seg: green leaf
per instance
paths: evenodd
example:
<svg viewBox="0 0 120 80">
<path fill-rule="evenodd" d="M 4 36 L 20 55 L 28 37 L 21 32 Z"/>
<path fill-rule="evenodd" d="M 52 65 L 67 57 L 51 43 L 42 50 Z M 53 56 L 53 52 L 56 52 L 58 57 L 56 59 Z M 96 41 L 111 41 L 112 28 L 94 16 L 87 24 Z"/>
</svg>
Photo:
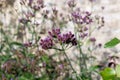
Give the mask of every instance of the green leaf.
<svg viewBox="0 0 120 80">
<path fill-rule="evenodd" d="M 89 69 L 90 72 L 98 70 L 100 68 L 97 66 L 91 66 Z"/>
<path fill-rule="evenodd" d="M 49 63 L 49 57 L 47 55 L 43 55 L 45 56 L 42 56 L 42 60 L 47 63 Z"/>
<path fill-rule="evenodd" d="M 116 73 L 114 69 L 110 68 L 105 68 L 104 70 L 100 72 L 101 76 L 102 76 L 103 80 L 114 80 Z"/>
<path fill-rule="evenodd" d="M 28 80 L 26 77 L 22 76 L 17 79 L 21 80 Z"/>
<path fill-rule="evenodd" d="M 113 39 L 106 43 L 105 42 L 104 48 L 110 48 L 115 46 L 120 43 L 120 40 L 117 38 L 113 38 Z"/>
<path fill-rule="evenodd" d="M 120 79 L 120 65 L 117 65 L 116 68 L 115 67 L 117 77 L 119 77 Z"/>
<path fill-rule="evenodd" d="M 28 73 L 26 72 L 21 74 L 23 75 L 18 78 L 20 80 L 34 80 L 34 75 L 33 77 L 32 73 Z"/>
<path fill-rule="evenodd" d="M 41 77 L 37 78 L 34 79 L 36 80 L 50 80 L 48 76 L 49 75 L 43 74 Z"/>
<path fill-rule="evenodd" d="M 120 78 L 117 77 L 115 80 L 120 80 Z"/>
<path fill-rule="evenodd" d="M 23 46 L 23 44 L 18 42 L 11 42 L 10 44 L 11 46 L 15 45 L 19 46 Z"/>
<path fill-rule="evenodd" d="M 2 52 L 2 51 L 5 46 L 4 44 L 0 44 L 0 52 Z"/>
</svg>

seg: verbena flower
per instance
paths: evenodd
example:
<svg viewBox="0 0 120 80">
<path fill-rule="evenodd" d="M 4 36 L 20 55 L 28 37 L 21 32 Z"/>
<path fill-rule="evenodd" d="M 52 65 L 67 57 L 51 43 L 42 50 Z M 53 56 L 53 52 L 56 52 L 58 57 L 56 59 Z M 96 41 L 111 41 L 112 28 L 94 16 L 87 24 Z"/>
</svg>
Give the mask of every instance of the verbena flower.
<svg viewBox="0 0 120 80">
<path fill-rule="evenodd" d="M 39 4 L 43 4 L 43 0 L 37 0 L 38 5 Z"/>
<path fill-rule="evenodd" d="M 89 24 L 93 22 L 92 18 L 91 17 L 91 13 L 87 11 L 80 11 L 80 9 L 77 10 L 72 12 L 72 16 L 73 22 L 77 23 L 78 24 Z"/>
<path fill-rule="evenodd" d="M 27 24 L 28 22 L 32 22 L 28 19 L 26 18 L 22 18 L 18 20 L 20 21 L 19 22 L 23 24 Z"/>
<path fill-rule="evenodd" d="M 83 30 L 86 31 L 88 30 L 88 27 L 84 27 Z"/>
<path fill-rule="evenodd" d="M 87 35 L 88 37 L 88 33 L 80 33 L 80 36 L 82 39 L 86 37 Z"/>
<path fill-rule="evenodd" d="M 33 10 L 38 11 L 42 8 L 44 7 L 44 1 L 43 0 L 35 0 L 35 2 L 34 2 L 34 0 L 29 0 L 28 6 L 29 5 Z M 34 4 L 36 2 L 36 4 Z M 33 3 L 33 4 L 32 4 Z"/>
<path fill-rule="evenodd" d="M 61 33 L 60 30 L 61 29 L 51 29 L 53 30 L 48 32 L 51 37 L 56 37 Z"/>
<path fill-rule="evenodd" d="M 69 0 L 67 3 L 69 7 L 75 7 L 76 5 L 75 0 Z"/>
<path fill-rule="evenodd" d="M 49 33 L 49 36 L 44 39 L 41 39 L 40 45 L 42 46 L 43 49 L 51 49 L 55 45 L 55 42 L 56 44 L 59 42 L 59 43 L 64 43 L 64 44 L 72 44 L 74 46 L 74 45 L 77 45 L 77 41 L 74 35 L 74 34 L 72 34 L 72 32 L 68 32 L 68 33 L 61 34 L 60 29 L 52 29 L 53 30 L 48 32 Z M 57 42 L 57 43 L 56 42 Z M 54 44 L 53 44 L 54 43 Z"/>
<path fill-rule="evenodd" d="M 52 38 L 48 36 L 49 37 L 44 38 L 46 39 L 41 39 L 40 45 L 41 45 L 43 49 L 51 49 L 54 44 L 53 45 L 53 41 Z"/>
<path fill-rule="evenodd" d="M 73 35 L 70 31 L 69 33 L 66 33 L 62 35 L 58 35 L 58 40 L 63 43 L 70 44 L 71 43 L 73 45 L 77 45 L 77 41 L 74 35 L 74 33 Z"/>
<path fill-rule="evenodd" d="M 56 15 L 57 15 L 58 11 L 56 8 L 52 8 L 53 14 Z"/>
<path fill-rule="evenodd" d="M 31 47 L 32 46 L 32 42 L 27 42 L 22 44 L 24 45 L 22 46 L 27 47 Z"/>
<path fill-rule="evenodd" d="M 90 40 L 91 42 L 95 42 L 97 40 L 93 37 L 91 37 Z"/>
<path fill-rule="evenodd" d="M 80 31 L 80 38 L 83 39 L 88 36 L 88 30 L 89 30 L 88 26 L 82 26 L 84 27 L 80 28 L 79 33 Z"/>
<path fill-rule="evenodd" d="M 33 0 L 29 0 L 29 1 L 28 5 L 31 6 L 33 2 Z"/>
</svg>

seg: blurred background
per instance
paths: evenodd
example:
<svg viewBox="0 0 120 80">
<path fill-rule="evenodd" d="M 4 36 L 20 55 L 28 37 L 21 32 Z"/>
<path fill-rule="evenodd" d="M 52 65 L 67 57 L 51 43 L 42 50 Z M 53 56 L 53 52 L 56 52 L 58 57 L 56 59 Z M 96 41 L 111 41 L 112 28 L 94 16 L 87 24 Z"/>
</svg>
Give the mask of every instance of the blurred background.
<svg viewBox="0 0 120 80">
<path fill-rule="evenodd" d="M 115 54 L 119 56 L 120 56 L 120 45 L 115 46 L 117 47 L 106 49 L 103 46 L 103 45 L 110 40 L 115 37 L 119 38 L 120 40 L 120 0 L 76 0 L 77 2 L 77 6 L 79 6 L 82 10 L 86 10 L 92 12 L 93 14 L 97 14 L 103 17 L 104 17 L 105 24 L 104 25 L 99 31 L 99 33 L 96 29 L 93 33 L 92 36 L 96 38 L 96 44 L 97 44 L 101 43 L 102 45 L 101 49 L 95 50 L 94 53 L 98 58 L 100 61 L 104 55 L 104 58 L 107 55 Z M 28 7 L 28 9 L 20 3 L 22 0 L 0 0 L 0 28 L 2 28 L 6 30 L 6 34 L 7 33 L 7 29 L 10 29 L 12 33 L 15 33 L 15 29 L 19 22 L 18 18 L 19 20 L 22 16 L 23 18 L 22 13 L 25 13 L 23 12 L 30 9 Z M 46 6 L 45 9 L 50 10 L 52 5 L 52 7 L 56 7 L 59 11 L 64 13 L 67 14 L 66 10 L 67 11 L 68 11 L 67 8 L 68 6 L 66 4 L 67 0 L 44 0 Z M 48 21 L 46 28 L 50 29 L 49 28 L 51 27 Z M 67 29 L 72 31 L 72 29 L 74 28 L 70 27 Z M 41 19 L 38 18 L 38 23 L 41 22 Z M 40 17 L 39 13 L 38 12 L 37 16 Z M 30 37 L 30 35 L 26 36 L 29 37 Z M 71 25 L 73 24 L 68 24 Z M 44 36 L 43 34 L 42 36 Z"/>
</svg>

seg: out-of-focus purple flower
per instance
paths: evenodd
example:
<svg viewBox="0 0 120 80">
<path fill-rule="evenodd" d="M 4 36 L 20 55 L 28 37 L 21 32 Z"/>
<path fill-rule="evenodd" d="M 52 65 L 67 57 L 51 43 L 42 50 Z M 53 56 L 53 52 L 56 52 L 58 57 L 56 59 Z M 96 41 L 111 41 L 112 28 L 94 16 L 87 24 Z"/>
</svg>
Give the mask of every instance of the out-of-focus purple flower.
<svg viewBox="0 0 120 80">
<path fill-rule="evenodd" d="M 34 5 L 31 4 L 35 1 L 32 0 L 29 0 L 29 1 L 28 5 L 33 9 L 36 11 L 37 11 L 44 7 L 44 1 L 42 0 L 35 0 L 36 2 L 36 4 L 32 4 Z"/>
<path fill-rule="evenodd" d="M 97 0 L 88 0 L 91 2 L 95 2 Z"/>
<path fill-rule="evenodd" d="M 29 0 L 28 5 L 31 6 L 33 1 L 34 0 Z"/>
<path fill-rule="evenodd" d="M 28 12 L 25 14 L 27 19 L 31 18 L 29 17 L 34 17 L 36 15 L 31 12 Z"/>
<path fill-rule="evenodd" d="M 27 42 L 22 45 L 25 47 L 31 47 L 32 43 L 33 42 Z"/>
<path fill-rule="evenodd" d="M 74 38 L 74 34 L 73 34 L 70 32 L 62 35 L 58 35 L 58 40 L 61 42 L 68 44 L 72 43 L 72 45 L 77 45 L 77 41 L 75 37 Z"/>
<path fill-rule="evenodd" d="M 86 31 L 89 29 L 86 27 L 84 27 L 83 30 Z"/>
<path fill-rule="evenodd" d="M 102 6 L 101 9 L 104 10 L 105 8 L 106 7 Z"/>
<path fill-rule="evenodd" d="M 82 39 L 86 37 L 88 34 L 89 33 L 81 33 L 80 36 Z"/>
<path fill-rule="evenodd" d="M 100 43 L 99 42 L 98 47 L 101 47 L 103 45 Z"/>
<path fill-rule="evenodd" d="M 90 39 L 91 42 L 95 42 L 97 40 L 93 37 L 91 38 Z"/>
<path fill-rule="evenodd" d="M 61 69 L 61 70 L 65 67 L 63 66 L 65 65 L 62 64 L 58 65 L 59 69 Z"/>
<path fill-rule="evenodd" d="M 80 24 L 88 24 L 92 23 L 91 13 L 87 11 L 85 12 L 79 11 L 81 10 L 77 10 L 73 12 L 72 13 L 72 18 L 75 23 Z"/>
<path fill-rule="evenodd" d="M 42 64 L 43 67 L 46 67 L 46 63 L 44 61 Z"/>
<path fill-rule="evenodd" d="M 30 22 L 30 20 L 28 19 L 23 18 L 19 19 L 19 22 L 25 24 L 28 22 Z"/>
<path fill-rule="evenodd" d="M 58 10 L 54 7 L 53 9 L 52 7 L 53 14 L 57 16 Z"/>
<path fill-rule="evenodd" d="M 58 41 L 63 42 L 63 35 L 61 34 L 60 33 L 57 37 Z"/>
<path fill-rule="evenodd" d="M 86 16 L 91 16 L 91 13 L 87 11 L 85 12 Z"/>
<path fill-rule="evenodd" d="M 81 14 L 77 11 L 75 12 L 73 12 L 72 15 L 74 18 L 82 18 Z"/>
<path fill-rule="evenodd" d="M 52 29 L 51 33 L 50 31 L 48 32 L 51 37 L 56 37 L 61 33 L 59 28 L 57 29 Z"/>
<path fill-rule="evenodd" d="M 77 45 L 77 41 L 74 35 L 75 34 L 73 34 L 70 32 L 63 34 L 61 34 L 60 29 L 52 29 L 51 33 L 49 30 L 48 34 L 49 32 L 49 36 L 44 39 L 41 39 L 40 44 L 41 45 L 43 49 L 50 49 L 56 44 L 54 43 L 59 43 L 57 42 L 66 44 L 70 44 L 74 45 L 72 46 Z"/>
<path fill-rule="evenodd" d="M 43 0 L 37 0 L 38 5 L 39 4 L 43 4 Z"/>
<path fill-rule="evenodd" d="M 102 22 L 101 20 L 102 24 L 101 26 L 104 26 L 105 22 L 104 17 L 101 18 Z"/>
<path fill-rule="evenodd" d="M 40 6 L 36 5 L 35 6 L 34 4 L 33 9 L 37 11 L 40 10 Z"/>
<path fill-rule="evenodd" d="M 92 23 L 92 19 L 89 18 L 91 17 L 86 16 L 82 18 L 82 23 L 84 23 L 88 24 Z"/>
<path fill-rule="evenodd" d="M 76 38 L 73 38 L 71 42 L 73 46 L 74 45 L 77 45 L 77 41 Z"/>
<path fill-rule="evenodd" d="M 40 44 L 41 45 L 43 49 L 51 49 L 53 45 L 54 45 L 51 37 L 46 37 L 45 39 L 41 39 Z"/>
<path fill-rule="evenodd" d="M 76 5 L 75 0 L 69 0 L 67 3 L 69 7 L 75 7 Z"/>
<path fill-rule="evenodd" d="M 47 19 L 48 18 L 49 10 L 43 10 L 43 14 L 42 12 L 43 17 Z"/>
</svg>

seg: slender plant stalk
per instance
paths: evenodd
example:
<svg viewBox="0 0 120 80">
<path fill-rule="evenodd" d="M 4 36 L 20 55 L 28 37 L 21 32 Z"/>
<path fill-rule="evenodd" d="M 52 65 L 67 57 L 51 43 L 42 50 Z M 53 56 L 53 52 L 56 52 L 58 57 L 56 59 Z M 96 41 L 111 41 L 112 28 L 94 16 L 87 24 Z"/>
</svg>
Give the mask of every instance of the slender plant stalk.
<svg viewBox="0 0 120 80">
<path fill-rule="evenodd" d="M 73 67 L 69 58 L 66 53 L 64 47 L 63 49 L 63 44 L 62 46 L 62 50 L 70 66 L 74 74 L 75 73 L 77 77 L 77 72 L 76 71 Z M 82 80 L 80 76 L 79 79 L 80 80 Z"/>
</svg>

